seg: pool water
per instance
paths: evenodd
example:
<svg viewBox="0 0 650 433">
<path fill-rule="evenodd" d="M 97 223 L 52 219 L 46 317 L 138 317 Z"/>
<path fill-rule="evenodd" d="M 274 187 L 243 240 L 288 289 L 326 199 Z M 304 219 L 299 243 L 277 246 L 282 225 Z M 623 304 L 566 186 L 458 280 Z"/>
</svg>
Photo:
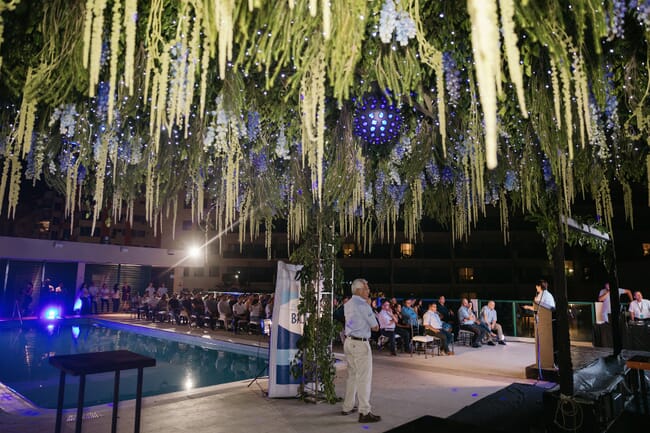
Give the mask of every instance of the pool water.
<svg viewBox="0 0 650 433">
<path fill-rule="evenodd" d="M 155 358 L 157 366 L 144 369 L 143 396 L 157 395 L 254 378 L 268 365 L 265 349 L 263 354 L 237 353 L 219 349 L 209 348 L 203 345 L 168 340 L 95 324 L 71 324 L 50 325 L 34 323 L 18 328 L 0 330 L 0 381 L 36 405 L 43 408 L 56 408 L 59 377 L 60 372 L 49 364 L 49 356 L 124 349 Z M 114 373 L 105 373 L 86 376 L 85 407 L 112 402 Z M 121 371 L 120 390 L 120 400 L 135 399 L 137 370 Z M 79 378 L 68 375 L 66 381 L 64 408 L 76 407 Z"/>
</svg>

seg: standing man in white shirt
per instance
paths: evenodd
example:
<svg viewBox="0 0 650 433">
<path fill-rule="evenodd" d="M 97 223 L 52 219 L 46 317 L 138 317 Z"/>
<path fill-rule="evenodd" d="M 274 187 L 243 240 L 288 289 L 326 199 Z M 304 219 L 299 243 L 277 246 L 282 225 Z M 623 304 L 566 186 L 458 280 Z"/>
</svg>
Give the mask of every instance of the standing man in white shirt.
<svg viewBox="0 0 650 433">
<path fill-rule="evenodd" d="M 640 291 L 636 291 L 634 294 L 634 301 L 630 302 L 629 311 L 631 315 L 631 320 L 640 319 L 650 319 L 650 300 L 644 299 Z"/>
<path fill-rule="evenodd" d="M 348 365 L 347 369 L 348 375 L 345 396 L 342 408 L 342 415 L 347 415 L 355 411 L 355 402 L 358 397 L 359 404 L 359 415 L 358 422 L 363 423 L 379 422 L 382 417 L 372 414 L 370 403 L 372 371 L 372 353 L 369 341 L 372 331 L 379 331 L 379 326 L 374 313 L 368 302 L 369 296 L 369 289 L 368 282 L 364 279 L 355 279 L 352 284 L 352 298 L 344 304 L 345 328 L 346 338 L 344 344 L 344 351 Z"/>
<path fill-rule="evenodd" d="M 609 316 L 611 311 L 610 285 L 608 281 L 600 291 L 598 297 L 598 301 L 602 303 L 602 317 L 604 322 L 607 323 L 609 322 Z M 630 302 L 634 301 L 633 300 L 633 295 L 629 289 L 618 288 L 618 296 L 625 294 L 628 296 Z"/>
</svg>

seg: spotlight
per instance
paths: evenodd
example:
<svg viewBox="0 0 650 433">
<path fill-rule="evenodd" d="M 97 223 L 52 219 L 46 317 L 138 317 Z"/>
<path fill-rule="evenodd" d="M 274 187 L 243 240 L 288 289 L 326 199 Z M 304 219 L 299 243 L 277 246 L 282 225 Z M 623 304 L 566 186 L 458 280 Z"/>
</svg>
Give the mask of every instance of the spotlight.
<svg viewBox="0 0 650 433">
<path fill-rule="evenodd" d="M 77 313 L 78 314 L 80 314 L 82 307 L 82 302 L 81 298 L 76 298 L 75 303 L 74 301 L 73 311 Z"/>
<path fill-rule="evenodd" d="M 46 320 L 56 320 L 61 319 L 61 308 L 56 306 L 48 306 L 44 311 L 42 317 Z"/>
<path fill-rule="evenodd" d="M 80 330 L 79 326 L 72 326 L 72 333 L 73 337 L 75 340 L 78 339 L 80 332 Z"/>
<path fill-rule="evenodd" d="M 201 248 L 196 246 L 195 246 L 188 248 L 188 255 L 192 258 L 196 258 L 200 257 L 201 253 Z"/>
</svg>

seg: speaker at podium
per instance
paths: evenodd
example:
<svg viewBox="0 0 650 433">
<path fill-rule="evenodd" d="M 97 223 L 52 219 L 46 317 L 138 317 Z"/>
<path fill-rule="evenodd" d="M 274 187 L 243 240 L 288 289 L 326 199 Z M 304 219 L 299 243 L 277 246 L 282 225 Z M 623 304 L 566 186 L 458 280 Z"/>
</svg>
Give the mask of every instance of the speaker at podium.
<svg viewBox="0 0 650 433">
<path fill-rule="evenodd" d="M 554 320 L 555 302 L 553 296 L 548 290 L 547 281 L 539 280 L 536 285 L 537 292 L 532 307 L 528 307 L 534 311 L 534 322 L 535 344 L 536 363 L 526 367 L 526 378 L 551 381 L 557 381 L 558 375 L 556 366 L 554 338 L 555 332 Z"/>
</svg>

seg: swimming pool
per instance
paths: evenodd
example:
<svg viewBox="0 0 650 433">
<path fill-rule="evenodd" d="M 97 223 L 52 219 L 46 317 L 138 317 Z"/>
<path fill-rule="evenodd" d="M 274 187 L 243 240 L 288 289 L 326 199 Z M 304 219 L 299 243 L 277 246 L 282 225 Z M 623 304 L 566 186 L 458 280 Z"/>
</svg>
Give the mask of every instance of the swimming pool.
<svg viewBox="0 0 650 433">
<path fill-rule="evenodd" d="M 234 344 L 221 343 L 167 332 L 165 338 L 160 338 L 164 331 L 141 329 L 132 326 L 84 320 L 77 322 L 63 322 L 49 327 L 42 322 L 26 323 L 20 328 L 0 329 L 0 381 L 37 406 L 44 408 L 56 408 L 59 371 L 50 365 L 48 357 L 58 355 L 125 349 L 155 358 L 157 362 L 156 367 L 144 369 L 143 396 L 150 396 L 226 383 L 253 378 L 268 364 L 267 349 L 240 347 Z M 114 373 L 87 375 L 85 407 L 112 402 L 113 383 Z M 121 373 L 120 390 L 120 400 L 135 399 L 137 370 L 128 370 Z M 64 408 L 75 408 L 79 378 L 69 376 L 66 382 Z"/>
</svg>

